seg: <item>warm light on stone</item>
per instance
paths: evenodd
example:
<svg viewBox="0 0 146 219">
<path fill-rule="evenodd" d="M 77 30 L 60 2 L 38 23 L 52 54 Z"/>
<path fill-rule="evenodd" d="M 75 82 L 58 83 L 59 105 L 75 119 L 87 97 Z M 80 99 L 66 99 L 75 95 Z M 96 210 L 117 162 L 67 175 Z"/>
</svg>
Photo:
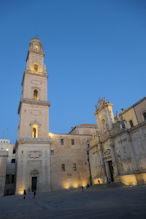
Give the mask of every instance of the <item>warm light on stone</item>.
<svg viewBox="0 0 146 219">
<path fill-rule="evenodd" d="M 95 178 L 97 179 L 93 179 L 93 184 L 103 184 L 103 178 Z"/>
</svg>

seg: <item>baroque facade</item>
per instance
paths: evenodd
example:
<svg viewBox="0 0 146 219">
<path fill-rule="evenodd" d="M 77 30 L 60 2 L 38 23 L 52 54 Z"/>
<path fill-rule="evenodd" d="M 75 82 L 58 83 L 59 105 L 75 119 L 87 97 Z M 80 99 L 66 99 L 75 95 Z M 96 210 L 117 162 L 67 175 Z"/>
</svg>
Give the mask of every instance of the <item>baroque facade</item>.
<svg viewBox="0 0 146 219">
<path fill-rule="evenodd" d="M 146 98 L 144 98 L 126 110 L 122 109 L 122 113 L 118 114 L 114 117 L 112 109 L 113 105 L 104 99 L 99 100 L 95 112 L 97 124 L 84 124 L 75 126 L 68 134 L 57 134 L 49 132 L 49 111 L 50 103 L 47 97 L 47 77 L 46 67 L 44 63 L 44 52 L 40 40 L 36 37 L 31 40 L 26 60 L 26 67 L 23 75 L 22 84 L 22 92 L 18 112 L 19 116 L 18 137 L 15 145 L 10 144 L 9 140 L 4 139 L 0 140 L 0 195 L 17 194 L 23 194 L 24 190 L 29 191 L 34 191 L 43 192 L 63 189 L 76 188 L 90 184 L 94 184 L 114 182 L 121 182 L 127 185 L 141 183 L 146 182 L 146 115 Z"/>
<path fill-rule="evenodd" d="M 90 155 L 91 167 L 92 178 L 94 183 L 122 182 L 126 185 L 135 185 L 146 182 L 146 98 L 144 98 L 126 110 L 122 109 L 122 113 L 120 114 L 117 113 L 115 119 L 114 117 L 112 107 L 113 105 L 104 98 L 98 101 L 95 114 L 97 123 L 97 133 L 92 139 L 90 143 L 89 153 Z"/>
</svg>

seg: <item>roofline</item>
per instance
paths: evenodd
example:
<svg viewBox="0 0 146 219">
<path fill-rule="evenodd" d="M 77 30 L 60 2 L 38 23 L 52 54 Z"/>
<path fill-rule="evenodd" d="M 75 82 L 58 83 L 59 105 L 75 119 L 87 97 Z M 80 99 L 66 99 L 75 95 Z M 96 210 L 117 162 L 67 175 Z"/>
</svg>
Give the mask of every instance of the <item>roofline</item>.
<svg viewBox="0 0 146 219">
<path fill-rule="evenodd" d="M 119 114 L 120 116 L 127 112 L 128 111 L 133 108 L 137 105 L 145 100 L 146 100 L 146 97 L 143 98 L 128 108 L 124 110 L 124 111 Z"/>
<path fill-rule="evenodd" d="M 96 124 L 87 124 L 87 126 L 84 126 L 84 124 L 79 124 L 81 125 L 77 125 L 73 127 L 72 126 L 71 132 L 70 130 L 68 134 L 70 134 L 74 129 L 79 127 L 80 128 L 97 128 Z M 95 125 L 95 127 L 93 126 L 90 125 Z M 82 127 L 82 125 L 83 125 L 83 126 Z"/>
<path fill-rule="evenodd" d="M 66 136 L 64 135 L 69 136 L 83 136 L 81 137 L 87 136 L 91 136 L 93 135 L 85 134 L 74 134 L 66 133 L 68 134 L 62 133 L 50 133 L 57 136 L 58 135 L 62 135 Z M 48 134 L 49 134 L 49 133 L 48 132 Z"/>
</svg>

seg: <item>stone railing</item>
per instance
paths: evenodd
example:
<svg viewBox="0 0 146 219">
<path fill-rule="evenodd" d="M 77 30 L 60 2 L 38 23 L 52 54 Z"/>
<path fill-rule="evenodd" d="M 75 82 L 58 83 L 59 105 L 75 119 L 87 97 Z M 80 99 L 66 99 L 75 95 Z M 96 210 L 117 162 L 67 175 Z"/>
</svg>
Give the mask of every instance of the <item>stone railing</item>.
<svg viewBox="0 0 146 219">
<path fill-rule="evenodd" d="M 33 104 L 37 104 L 50 106 L 50 102 L 49 101 L 41 100 L 37 100 L 26 98 L 21 98 L 21 102 L 27 102 L 28 104 L 28 102 Z"/>
</svg>

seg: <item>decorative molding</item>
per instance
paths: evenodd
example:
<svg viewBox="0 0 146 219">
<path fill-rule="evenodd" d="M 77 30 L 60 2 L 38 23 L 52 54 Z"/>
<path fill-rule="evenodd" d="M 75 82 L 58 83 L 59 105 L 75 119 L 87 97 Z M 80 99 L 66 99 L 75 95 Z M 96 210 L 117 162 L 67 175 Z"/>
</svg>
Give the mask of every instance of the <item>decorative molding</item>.
<svg viewBox="0 0 146 219">
<path fill-rule="evenodd" d="M 112 155 L 111 154 L 111 150 L 110 149 L 106 149 L 104 152 L 104 156 Z"/>
<path fill-rule="evenodd" d="M 41 143 L 46 144 L 50 144 L 51 142 L 51 138 L 36 138 L 28 137 L 24 137 L 22 138 L 18 138 L 17 140 L 17 144 L 30 144 L 28 143 L 33 144 L 40 144 Z"/>
<path fill-rule="evenodd" d="M 50 106 L 50 102 L 49 101 L 37 100 L 25 98 L 21 98 L 18 109 L 18 115 L 20 112 L 22 102 L 23 103 L 29 104 L 36 105 L 48 106 L 49 107 Z"/>
<path fill-rule="evenodd" d="M 42 83 L 42 81 L 36 80 L 31 80 L 31 84 L 37 85 L 41 85 Z"/>
<path fill-rule="evenodd" d="M 28 153 L 28 157 L 32 159 L 36 159 L 41 157 L 42 156 L 42 152 L 40 151 L 29 151 Z"/>
<path fill-rule="evenodd" d="M 31 171 L 30 174 L 36 176 L 34 175 L 39 175 L 39 171 L 35 169 Z"/>
<path fill-rule="evenodd" d="M 39 126 L 41 126 L 41 124 L 36 120 L 34 120 L 30 122 L 30 126 L 33 126 L 35 124 Z"/>
<path fill-rule="evenodd" d="M 39 73 L 40 72 L 36 73 L 37 72 L 31 72 L 31 70 L 25 70 L 24 74 L 28 74 L 37 76 L 42 77 L 48 78 L 48 76 L 46 72 L 44 74 L 43 72 Z"/>
<path fill-rule="evenodd" d="M 31 114 L 37 116 L 41 114 L 41 111 L 39 110 L 31 110 Z"/>
</svg>

